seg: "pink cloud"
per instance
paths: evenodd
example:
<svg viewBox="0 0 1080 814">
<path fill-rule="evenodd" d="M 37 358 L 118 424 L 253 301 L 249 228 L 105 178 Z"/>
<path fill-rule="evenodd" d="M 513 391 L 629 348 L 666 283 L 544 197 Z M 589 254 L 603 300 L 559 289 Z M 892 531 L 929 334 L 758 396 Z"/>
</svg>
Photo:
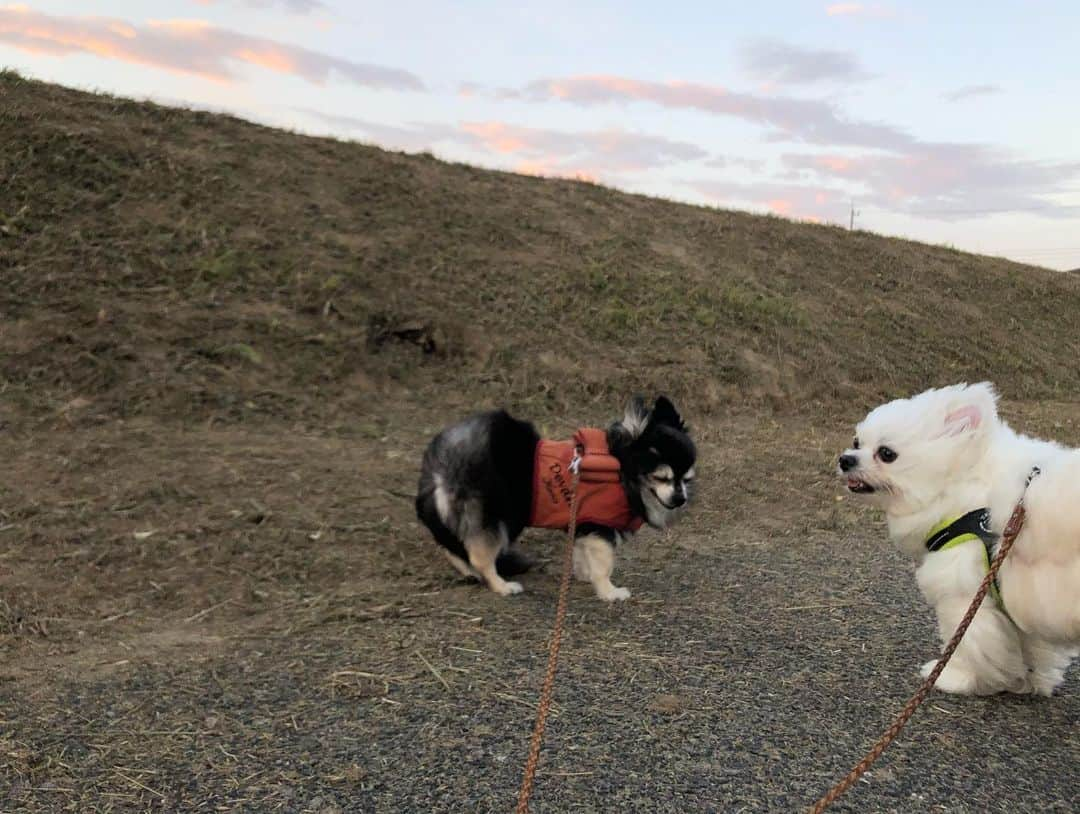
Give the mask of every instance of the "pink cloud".
<svg viewBox="0 0 1080 814">
<path fill-rule="evenodd" d="M 550 166 L 538 161 L 525 161 L 517 164 L 513 167 L 514 172 L 521 174 L 542 177 L 549 175 L 552 170 Z"/>
<path fill-rule="evenodd" d="M 688 185 L 720 205 L 760 207 L 780 216 L 817 223 L 826 222 L 842 222 L 848 213 L 849 197 L 846 191 L 831 187 L 811 186 L 766 182 L 750 184 L 732 183 L 715 180 L 694 180 Z"/>
<path fill-rule="evenodd" d="M 316 11 L 328 9 L 327 4 L 318 0 L 242 0 L 243 5 L 255 8 L 268 8 L 279 6 L 287 11 L 298 14 L 306 14 Z M 204 6 L 213 5 L 224 0 L 193 0 L 198 4 Z"/>
<path fill-rule="evenodd" d="M 553 173 L 564 174 L 568 173 L 627 172 L 642 171 L 675 163 L 700 160 L 709 155 L 701 147 L 685 142 L 620 130 L 573 132 L 524 127 L 496 121 L 463 123 L 460 128 L 486 150 L 506 155 L 518 155 L 540 162 Z"/>
<path fill-rule="evenodd" d="M 388 126 L 348 116 L 312 110 L 302 110 L 341 130 L 358 132 L 384 146 L 409 150 L 429 150 L 440 144 L 453 144 L 513 162 L 510 166 L 524 172 L 551 176 L 578 177 L 595 180 L 602 175 L 644 171 L 690 162 L 700 161 L 708 157 L 707 151 L 694 144 L 646 134 L 614 129 L 595 131 L 566 131 L 526 127 L 499 121 L 462 122 L 457 127 L 439 123 L 422 123 L 407 127 Z"/>
<path fill-rule="evenodd" d="M 848 119 L 834 104 L 821 100 L 763 96 L 718 86 L 682 81 L 661 82 L 614 76 L 598 75 L 537 80 L 518 90 L 500 91 L 499 96 L 538 102 L 558 101 L 583 106 L 645 104 L 735 118 L 766 128 L 765 140 L 796 142 L 832 148 L 863 148 L 855 155 L 805 155 L 785 157 L 789 180 L 842 182 L 861 199 L 895 211 L 922 210 L 966 212 L 979 209 L 1043 211 L 1048 217 L 1070 215 L 1072 207 L 1059 206 L 1045 196 L 1066 193 L 1080 178 L 1080 164 L 1073 162 L 1038 162 L 1021 160 L 1002 150 L 975 143 L 926 142 L 891 124 Z M 764 198 L 754 194 L 753 202 L 763 204 L 777 196 Z"/>
<path fill-rule="evenodd" d="M 774 140 L 800 141 L 816 144 L 839 144 L 888 149 L 901 149 L 914 143 L 914 139 L 905 131 L 888 125 L 847 119 L 830 102 L 781 96 L 770 96 L 734 91 L 721 86 L 681 81 L 660 82 L 605 75 L 591 75 L 533 81 L 520 90 L 502 90 L 497 93 L 498 97 L 538 101 L 562 101 L 583 106 L 610 104 L 651 103 L 665 108 L 691 110 L 736 118 L 771 129 L 770 138 Z"/>
<path fill-rule="evenodd" d="M 1066 191 L 1080 175 L 1080 162 L 1064 163 L 1024 161 L 985 145 L 972 144 L 920 143 L 901 154 L 873 153 L 852 156 L 788 154 L 782 157 L 782 164 L 798 176 L 818 181 L 842 181 L 855 185 L 855 194 L 864 202 L 892 210 L 911 213 L 932 212 L 937 216 L 963 216 L 980 211 L 1039 211 L 1048 216 L 1071 215 L 1070 207 L 1057 207 L 1043 196 Z"/>
<path fill-rule="evenodd" d="M 886 18 L 895 16 L 895 12 L 890 8 L 881 4 L 867 5 L 862 3 L 848 2 L 846 3 L 836 3 L 826 6 L 825 12 L 829 16 L 840 16 Z"/>
<path fill-rule="evenodd" d="M 816 158 L 817 166 L 826 169 L 837 175 L 841 175 L 849 171 L 853 165 L 853 160 L 836 156 L 820 156 Z"/>
<path fill-rule="evenodd" d="M 594 183 L 599 183 L 599 174 L 580 169 L 568 173 L 561 171 L 557 168 L 539 161 L 526 161 L 515 165 L 513 171 L 520 174 L 541 177 L 554 178 L 558 177 Z"/>
<path fill-rule="evenodd" d="M 27 51 L 57 55 L 87 53 L 103 58 L 148 66 L 222 82 L 235 80 L 234 66 L 244 64 L 298 77 L 315 84 L 322 84 L 332 78 L 367 87 L 400 90 L 422 90 L 424 84 L 410 72 L 351 61 L 302 48 L 217 27 L 199 20 L 175 20 L 153 21 L 141 26 L 110 18 L 55 16 L 33 11 L 26 6 L 0 6 L 0 42 Z"/>
<path fill-rule="evenodd" d="M 484 122 L 480 123 L 465 123 L 460 126 L 463 131 L 477 138 L 488 149 L 501 154 L 512 154 L 530 152 L 531 146 L 528 140 L 523 137 L 524 129 L 512 127 L 506 124 L 498 122 Z"/>
</svg>

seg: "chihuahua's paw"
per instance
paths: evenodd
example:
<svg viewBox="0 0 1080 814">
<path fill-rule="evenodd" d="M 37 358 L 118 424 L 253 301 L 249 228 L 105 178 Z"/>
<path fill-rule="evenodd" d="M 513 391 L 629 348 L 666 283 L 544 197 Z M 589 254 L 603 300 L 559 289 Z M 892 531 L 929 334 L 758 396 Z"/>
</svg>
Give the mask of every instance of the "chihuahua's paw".
<svg viewBox="0 0 1080 814">
<path fill-rule="evenodd" d="M 507 596 L 519 594 L 523 592 L 523 587 L 519 582 L 511 581 L 506 581 L 501 585 L 494 588 L 495 592 L 502 596 Z"/>
<path fill-rule="evenodd" d="M 612 585 L 604 588 L 597 588 L 597 596 L 601 599 L 608 602 L 623 601 L 629 598 L 631 594 L 628 588 L 622 587 L 616 587 Z"/>
</svg>

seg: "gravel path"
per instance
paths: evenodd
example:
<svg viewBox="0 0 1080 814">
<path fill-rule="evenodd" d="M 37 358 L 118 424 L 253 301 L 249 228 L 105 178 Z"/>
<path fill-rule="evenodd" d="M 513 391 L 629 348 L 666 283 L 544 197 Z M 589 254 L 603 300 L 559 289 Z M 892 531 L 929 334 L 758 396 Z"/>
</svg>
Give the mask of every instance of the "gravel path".
<svg viewBox="0 0 1080 814">
<path fill-rule="evenodd" d="M 312 540 L 313 534 L 271 540 L 281 575 L 248 583 L 245 569 L 270 560 L 255 532 L 241 545 L 232 526 L 220 532 L 232 545 L 186 579 L 211 581 L 201 602 L 124 629 L 127 618 L 71 630 L 56 621 L 48 637 L 20 639 L 0 674 L 0 803 L 2 811 L 501 812 L 512 811 L 541 681 L 557 583 L 558 536 L 535 533 L 525 543 L 540 562 L 524 579 L 526 593 L 505 600 L 457 577 L 422 538 L 403 499 L 387 497 L 368 525 Z M 622 553 L 615 579 L 634 594 L 625 604 L 605 605 L 582 583 L 573 588 L 563 655 L 533 802 L 534 812 L 798 811 L 856 762 L 918 685 L 917 668 L 937 651 L 931 615 L 918 598 L 909 564 L 885 542 L 880 518 L 837 499 L 827 460 L 838 439 L 812 439 L 791 428 L 778 445 L 775 429 L 732 424 L 704 434 L 703 450 L 717 461 L 686 523 L 662 536 L 648 531 Z M 835 811 L 1068 812 L 1080 810 L 1079 682 L 1076 669 L 1057 697 L 931 698 L 881 761 L 836 807 Z M 800 473 L 739 486 L 745 464 L 767 443 L 776 445 L 779 468 Z M 391 488 L 406 490 L 412 471 L 395 456 L 386 456 Z M 259 595 L 279 584 L 272 611 Z M 196 555 L 182 548 L 168 560 Z"/>
</svg>

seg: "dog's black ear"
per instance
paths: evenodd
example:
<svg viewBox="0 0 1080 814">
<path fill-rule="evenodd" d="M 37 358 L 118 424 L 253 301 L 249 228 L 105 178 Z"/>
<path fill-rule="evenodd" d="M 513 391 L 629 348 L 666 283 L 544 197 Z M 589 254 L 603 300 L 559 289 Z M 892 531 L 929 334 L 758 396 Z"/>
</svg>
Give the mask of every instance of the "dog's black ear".
<svg viewBox="0 0 1080 814">
<path fill-rule="evenodd" d="M 613 423 L 608 431 L 608 442 L 609 450 L 613 452 L 628 446 L 643 433 L 650 420 L 650 413 L 645 404 L 643 397 L 636 395 L 628 402 L 622 419 Z"/>
<path fill-rule="evenodd" d="M 657 399 L 653 408 L 651 416 L 651 423 L 667 425 L 676 429 L 682 432 L 686 432 L 686 426 L 681 416 L 671 401 L 665 396 L 661 395 Z"/>
</svg>

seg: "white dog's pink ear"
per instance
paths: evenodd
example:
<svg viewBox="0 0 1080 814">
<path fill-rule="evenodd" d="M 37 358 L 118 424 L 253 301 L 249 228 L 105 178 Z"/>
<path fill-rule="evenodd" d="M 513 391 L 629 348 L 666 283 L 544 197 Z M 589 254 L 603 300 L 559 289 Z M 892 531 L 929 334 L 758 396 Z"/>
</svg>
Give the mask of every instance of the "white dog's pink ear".
<svg viewBox="0 0 1080 814">
<path fill-rule="evenodd" d="M 943 436 L 954 436 L 977 429 L 981 424 L 983 419 L 982 412 L 977 405 L 966 405 L 950 412 L 945 417 Z"/>
</svg>

